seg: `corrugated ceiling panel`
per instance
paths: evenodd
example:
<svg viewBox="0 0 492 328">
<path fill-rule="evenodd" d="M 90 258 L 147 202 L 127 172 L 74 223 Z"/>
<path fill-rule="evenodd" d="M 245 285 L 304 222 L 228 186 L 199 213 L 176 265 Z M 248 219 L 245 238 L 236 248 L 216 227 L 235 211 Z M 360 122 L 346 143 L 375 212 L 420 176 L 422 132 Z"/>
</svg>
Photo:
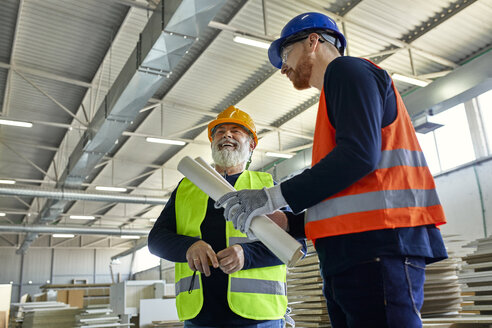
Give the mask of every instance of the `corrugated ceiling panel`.
<svg viewBox="0 0 492 328">
<path fill-rule="evenodd" d="M 105 51 L 109 46 L 128 9 L 124 6 L 91 0 L 92 1 L 64 1 L 62 7 L 58 1 L 50 0 L 46 1 L 26 1 L 23 6 L 16 47 L 16 64 L 53 72 L 65 76 L 89 82 L 93 77 L 103 58 Z"/>
<path fill-rule="evenodd" d="M 8 63 L 10 62 L 12 42 L 13 42 L 19 2 L 18 0 L 6 0 L 2 1 L 0 13 L 0 61 L 3 62 Z"/>
<path fill-rule="evenodd" d="M 455 62 L 459 62 L 467 58 L 486 45 L 492 45 L 492 20 L 489 18 L 492 17 L 492 0 L 484 0 L 478 1 L 466 8 L 459 14 L 451 18 L 414 42 L 414 44 L 430 52 L 448 59 Z"/>
<path fill-rule="evenodd" d="M 11 93 L 16 96 L 11 97 L 9 112 L 9 116 L 24 120 L 37 120 L 64 123 L 71 123 L 72 117 L 50 99 L 35 88 L 19 75 L 14 73 L 11 80 L 12 88 Z M 22 74 L 28 79 L 53 98 L 74 113 L 81 101 L 85 93 L 85 88 L 52 80 L 50 80 L 27 74 Z"/>
</svg>

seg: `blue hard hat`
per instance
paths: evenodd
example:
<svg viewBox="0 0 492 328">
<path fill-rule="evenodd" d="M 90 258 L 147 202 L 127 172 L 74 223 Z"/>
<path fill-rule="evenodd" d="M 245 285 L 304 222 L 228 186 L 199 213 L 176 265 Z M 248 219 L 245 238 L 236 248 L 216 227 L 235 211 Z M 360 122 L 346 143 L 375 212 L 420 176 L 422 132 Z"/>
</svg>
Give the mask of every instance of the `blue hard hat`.
<svg viewBox="0 0 492 328">
<path fill-rule="evenodd" d="M 284 27 L 281 32 L 281 37 L 273 42 L 271 44 L 268 50 L 269 59 L 272 65 L 280 69 L 282 66 L 281 50 L 284 43 L 290 37 L 301 32 L 311 30 L 324 30 L 337 37 L 340 42 L 341 46 L 339 50 L 342 54 L 346 46 L 346 40 L 342 33 L 339 30 L 334 20 L 324 14 L 313 12 L 308 12 L 299 15 L 290 20 Z"/>
</svg>

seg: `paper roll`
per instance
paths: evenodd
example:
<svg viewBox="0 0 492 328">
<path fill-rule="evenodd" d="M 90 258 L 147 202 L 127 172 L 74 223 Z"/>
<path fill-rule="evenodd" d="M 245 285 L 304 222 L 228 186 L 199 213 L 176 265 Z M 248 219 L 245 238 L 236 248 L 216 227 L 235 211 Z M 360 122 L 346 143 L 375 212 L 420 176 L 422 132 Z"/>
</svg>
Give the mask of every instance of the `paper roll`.
<svg viewBox="0 0 492 328">
<path fill-rule="evenodd" d="M 301 258 L 303 254 L 301 250 L 302 245 L 265 215 L 253 217 L 250 227 L 251 230 L 262 243 L 266 246 L 283 262 L 289 266 L 294 266 L 297 261 Z M 225 194 L 236 190 L 233 187 L 201 158 L 194 160 L 186 155 L 178 164 L 178 170 L 199 188 L 213 199 L 216 200 Z"/>
</svg>

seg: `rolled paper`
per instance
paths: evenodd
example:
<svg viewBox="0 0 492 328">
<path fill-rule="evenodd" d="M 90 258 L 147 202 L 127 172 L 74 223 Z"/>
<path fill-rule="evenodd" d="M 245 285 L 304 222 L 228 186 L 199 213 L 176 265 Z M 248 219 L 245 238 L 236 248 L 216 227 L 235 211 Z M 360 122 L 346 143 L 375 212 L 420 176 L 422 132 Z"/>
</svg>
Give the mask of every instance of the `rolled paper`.
<svg viewBox="0 0 492 328">
<path fill-rule="evenodd" d="M 290 267 L 294 265 L 303 256 L 302 249 L 302 245 L 265 215 L 253 217 L 251 222 L 250 229 L 260 241 L 272 251 L 279 259 Z M 178 170 L 199 188 L 213 199 L 217 200 L 225 194 L 236 191 L 223 177 L 201 158 L 194 160 L 187 155 L 178 163 Z"/>
</svg>

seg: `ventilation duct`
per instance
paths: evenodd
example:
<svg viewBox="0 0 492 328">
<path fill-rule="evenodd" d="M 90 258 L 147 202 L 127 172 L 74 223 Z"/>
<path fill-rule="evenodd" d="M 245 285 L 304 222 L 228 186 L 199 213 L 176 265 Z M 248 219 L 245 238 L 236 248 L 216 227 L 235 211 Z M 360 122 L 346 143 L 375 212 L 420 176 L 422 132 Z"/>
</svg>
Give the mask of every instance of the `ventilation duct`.
<svg viewBox="0 0 492 328">
<path fill-rule="evenodd" d="M 56 226 L 50 225 L 51 226 L 43 225 L 24 226 L 22 225 L 0 225 L 0 232 L 5 233 L 25 233 L 36 234 L 40 233 L 43 234 L 64 233 L 75 234 L 82 235 L 80 234 L 99 235 L 106 235 L 121 236 L 126 235 L 147 236 L 151 230 L 137 229 L 104 228 L 86 227 L 87 228 L 79 227 Z"/>
<path fill-rule="evenodd" d="M 71 190 L 63 189 L 59 190 L 36 187 L 31 187 L 11 186 L 9 187 L 0 187 L 0 195 L 26 197 L 36 197 L 47 198 L 66 201 L 73 201 L 77 200 L 88 201 L 109 202 L 128 203 L 142 204 L 159 205 L 165 205 L 168 199 L 157 197 L 140 195 L 136 196 L 125 194 L 93 193 L 77 190 Z"/>
<path fill-rule="evenodd" d="M 82 182 L 86 179 L 105 155 L 113 149 L 117 140 L 132 122 L 156 91 L 172 73 L 177 64 L 203 32 L 225 2 L 225 0 L 166 0 L 160 2 L 149 20 L 142 33 L 136 47 L 113 84 L 84 134 L 69 158 L 68 164 L 56 185 L 57 189 L 66 188 L 76 189 L 81 187 Z M 45 205 L 36 219 L 34 223 L 50 222 L 55 220 L 64 210 L 69 201 L 65 200 L 50 200 Z M 27 236 L 18 252 L 25 252 L 36 236 L 32 234 Z"/>
<path fill-rule="evenodd" d="M 430 111 L 434 114 L 453 107 L 492 89 L 492 51 L 488 51 L 479 57 L 459 67 L 445 76 L 436 80 L 424 88 L 415 91 L 404 97 L 405 104 L 410 116 L 414 117 L 425 111 Z"/>
</svg>

